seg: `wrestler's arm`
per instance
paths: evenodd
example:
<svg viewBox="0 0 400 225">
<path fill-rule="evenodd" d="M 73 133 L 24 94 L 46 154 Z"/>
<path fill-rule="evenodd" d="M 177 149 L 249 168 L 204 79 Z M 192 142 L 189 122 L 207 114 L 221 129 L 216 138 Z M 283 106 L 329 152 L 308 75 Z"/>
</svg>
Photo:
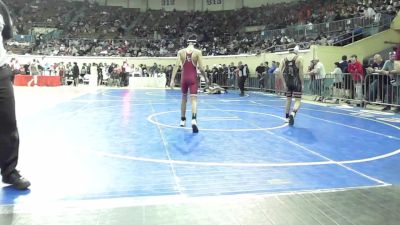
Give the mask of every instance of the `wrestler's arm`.
<svg viewBox="0 0 400 225">
<path fill-rule="evenodd" d="M 280 65 L 279 66 L 279 73 L 278 75 L 281 80 L 282 80 L 283 88 L 286 89 L 286 82 L 283 76 L 283 74 L 285 63 L 285 59 L 284 57 L 281 61 Z"/>
<path fill-rule="evenodd" d="M 180 65 L 182 64 L 180 56 L 181 54 L 181 50 L 180 50 L 177 55 L 177 59 L 173 69 L 172 74 L 170 85 L 170 88 L 174 88 L 175 84 L 175 79 L 179 66 Z"/>
<path fill-rule="evenodd" d="M 197 52 L 198 58 L 197 63 L 197 67 L 201 73 L 201 74 L 204 78 L 207 85 L 209 84 L 209 82 L 204 69 L 204 68 L 202 53 L 199 49 Z"/>
<path fill-rule="evenodd" d="M 301 83 L 303 87 L 304 85 L 304 70 L 303 59 L 300 55 L 297 60 L 298 60 L 299 78 L 300 76 Z"/>
</svg>

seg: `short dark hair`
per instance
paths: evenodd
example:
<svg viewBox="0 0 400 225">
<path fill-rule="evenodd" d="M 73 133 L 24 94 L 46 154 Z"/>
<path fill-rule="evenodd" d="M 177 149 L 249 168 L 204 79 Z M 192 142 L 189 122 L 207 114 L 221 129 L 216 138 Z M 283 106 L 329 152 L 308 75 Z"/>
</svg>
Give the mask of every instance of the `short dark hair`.
<svg viewBox="0 0 400 225">
<path fill-rule="evenodd" d="M 357 58 L 357 55 L 353 54 L 351 57 L 351 58 L 355 57 L 353 58 Z"/>
<path fill-rule="evenodd" d="M 347 60 L 347 56 L 345 55 L 343 55 L 342 58 L 343 61 L 346 61 Z"/>
</svg>

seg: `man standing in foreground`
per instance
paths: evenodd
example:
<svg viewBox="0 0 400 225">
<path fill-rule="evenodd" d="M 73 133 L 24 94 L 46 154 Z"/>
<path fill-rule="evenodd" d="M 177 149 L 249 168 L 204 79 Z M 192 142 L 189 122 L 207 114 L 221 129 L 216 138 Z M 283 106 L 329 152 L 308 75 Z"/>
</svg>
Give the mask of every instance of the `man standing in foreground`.
<svg viewBox="0 0 400 225">
<path fill-rule="evenodd" d="M 2 32 L 0 39 L 0 164 L 2 179 L 3 183 L 11 184 L 15 189 L 25 190 L 30 186 L 30 182 L 20 175 L 16 168 L 18 162 L 19 142 L 19 136 L 17 126 L 15 111 L 15 103 L 13 87 L 11 79 L 13 73 L 6 63 L 7 57 L 3 42 L 12 38 L 13 33 L 12 28 L 12 24 L 9 12 L 4 2 L 0 0 L 0 29 Z"/>
</svg>

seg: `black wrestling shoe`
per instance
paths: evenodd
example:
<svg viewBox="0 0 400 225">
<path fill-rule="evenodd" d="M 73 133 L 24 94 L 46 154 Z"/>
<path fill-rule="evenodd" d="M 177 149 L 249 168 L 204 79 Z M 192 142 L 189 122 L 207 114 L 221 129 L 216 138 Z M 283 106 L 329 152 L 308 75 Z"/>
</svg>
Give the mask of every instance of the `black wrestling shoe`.
<svg viewBox="0 0 400 225">
<path fill-rule="evenodd" d="M 10 184 L 15 188 L 19 190 L 26 190 L 31 184 L 28 180 L 21 176 L 17 170 L 16 170 L 5 176 L 3 176 L 2 181 L 3 183 Z"/>
<path fill-rule="evenodd" d="M 289 117 L 289 125 L 292 126 L 294 125 L 294 114 L 292 113 Z"/>
<path fill-rule="evenodd" d="M 193 120 L 191 121 L 193 133 L 198 133 L 199 131 L 197 125 L 197 121 L 195 119 L 191 119 Z"/>
</svg>

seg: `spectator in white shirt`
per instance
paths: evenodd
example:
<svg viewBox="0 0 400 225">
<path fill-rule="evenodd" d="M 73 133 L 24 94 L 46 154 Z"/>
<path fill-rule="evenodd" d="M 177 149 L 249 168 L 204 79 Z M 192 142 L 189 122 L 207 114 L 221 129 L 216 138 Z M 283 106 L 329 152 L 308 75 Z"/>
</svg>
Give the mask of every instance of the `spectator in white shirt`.
<svg viewBox="0 0 400 225">
<path fill-rule="evenodd" d="M 342 88 L 343 75 L 342 71 L 340 67 L 340 63 L 339 62 L 335 62 L 335 68 L 331 73 L 331 75 L 333 78 L 334 83 L 332 89 L 332 95 L 337 97 L 341 97 L 344 95 L 342 94 L 343 86 Z"/>
<path fill-rule="evenodd" d="M 312 75 L 316 78 L 315 79 L 311 88 L 314 93 L 314 94 L 318 96 L 318 99 L 321 99 L 323 88 L 323 79 L 324 79 L 326 74 L 324 66 L 319 60 L 318 58 L 313 59 L 314 67 L 310 72 L 310 75 Z"/>
</svg>

